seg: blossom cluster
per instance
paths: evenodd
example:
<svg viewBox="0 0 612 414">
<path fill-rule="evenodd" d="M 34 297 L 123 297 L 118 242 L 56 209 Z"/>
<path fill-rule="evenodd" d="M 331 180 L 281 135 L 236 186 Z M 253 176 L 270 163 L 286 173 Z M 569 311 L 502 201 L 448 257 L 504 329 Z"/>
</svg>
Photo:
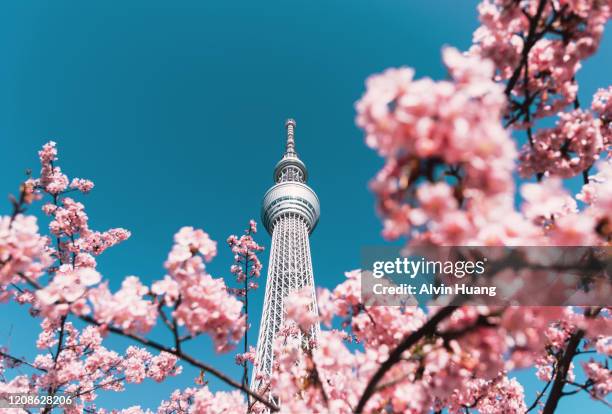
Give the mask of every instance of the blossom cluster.
<svg viewBox="0 0 612 414">
<path fill-rule="evenodd" d="M 554 114 L 576 99 L 578 88 L 576 77 L 582 61 L 595 53 L 600 43 L 605 26 L 612 12 L 610 2 L 586 0 L 571 1 L 559 0 L 548 1 L 542 0 L 513 1 L 499 0 L 483 0 L 478 7 L 481 25 L 474 33 L 471 54 L 489 59 L 495 64 L 496 80 L 508 82 L 508 91 L 514 99 L 509 111 L 524 111 L 527 106 L 535 106 L 533 117 L 537 118 Z M 525 125 L 529 125 L 530 121 L 526 120 Z"/>
<path fill-rule="evenodd" d="M 231 290 L 239 297 L 245 297 L 248 290 L 256 289 L 258 285 L 254 279 L 259 278 L 262 269 L 262 265 L 257 254 L 265 249 L 252 238 L 257 232 L 257 226 L 255 220 L 250 220 L 249 225 L 244 234 L 240 236 L 232 235 L 228 237 L 227 242 L 234 256 L 234 263 L 230 268 L 230 272 L 235 275 L 237 283 L 245 285 L 241 288 L 235 288 Z"/>
<path fill-rule="evenodd" d="M 183 227 L 175 234 L 173 246 L 165 263 L 165 267 L 168 273 L 163 280 L 154 283 L 151 289 L 152 293 L 159 296 L 162 303 L 173 308 L 172 314 L 179 326 L 185 326 L 192 336 L 207 332 L 213 338 L 217 351 L 225 351 L 231 348 L 235 342 L 241 339 L 244 332 L 244 317 L 242 313 L 242 303 L 229 293 L 223 279 L 213 277 L 206 272 L 205 262 L 211 260 L 217 253 L 216 243 L 210 239 L 209 235 L 201 230 L 190 227 Z"/>
<path fill-rule="evenodd" d="M 91 230 L 84 204 L 66 194 L 76 191 L 87 194 L 94 187 L 91 181 L 77 178 L 70 181 L 57 164 L 57 151 L 55 143 L 49 142 L 40 150 L 41 174 L 39 178 L 28 178 L 21 187 L 19 199 L 13 199 L 14 215 L 0 217 L 0 300 L 15 298 L 18 303 L 31 305 L 31 314 L 44 317 L 36 347 L 49 352 L 39 354 L 31 363 L 10 355 L 10 349 L 2 348 L 0 355 L 0 374 L 6 369 L 28 364 L 36 371 L 31 375 L 19 375 L 10 381 L 0 382 L 0 396 L 7 392 L 65 393 L 77 396 L 77 403 L 66 410 L 76 413 L 91 409 L 98 390 L 122 391 L 125 383 L 139 383 L 148 378 L 159 381 L 180 373 L 177 356 L 171 347 L 155 356 L 143 348 L 129 347 L 123 356 L 102 346 L 102 337 L 111 331 L 138 338 L 152 329 L 161 318 L 179 336 L 192 338 L 201 334 L 210 334 L 218 351 L 227 351 L 241 338 L 245 328 L 241 302 L 230 293 L 222 279 L 213 277 L 206 272 L 205 263 L 213 259 L 217 252 L 216 243 L 202 230 L 186 227 L 179 229 L 165 265 L 168 274 L 149 288 L 135 276 L 126 277 L 117 291 L 113 292 L 98 270 L 96 256 L 131 236 L 129 231 L 119 228 L 102 232 Z M 47 197 L 50 201 L 42 204 L 42 210 L 49 218 L 49 237 L 41 236 L 35 217 L 23 214 L 29 204 Z M 80 333 L 69 320 L 73 316 L 91 324 Z M 199 405 L 211 407 L 208 394 L 198 391 Z M 260 248 L 254 242 L 244 239 L 244 245 L 258 252 Z M 251 269 L 252 275 L 259 274 L 262 265 L 257 261 Z M 248 231 L 253 233 L 257 230 L 253 221 Z M 189 336 L 181 334 L 181 329 L 186 329 Z"/>
<path fill-rule="evenodd" d="M 550 380 L 556 363 L 555 355 L 559 355 L 578 329 L 584 330 L 587 343 L 604 355 L 609 355 L 612 331 L 608 311 L 599 320 L 565 307 L 518 307 L 504 308 L 464 306 L 456 309 L 447 320 L 438 325 L 435 336 L 426 336 L 387 372 L 378 389 L 366 405 L 365 412 L 386 412 L 421 413 L 446 410 L 450 413 L 464 413 L 467 408 L 489 413 L 527 411 L 524 390 L 517 380 L 508 376 L 508 372 L 514 369 L 535 365 L 543 381 Z M 347 279 L 332 291 L 320 290 L 318 296 L 320 320 L 309 310 L 305 292 L 296 292 L 290 297 L 286 324 L 279 334 L 275 346 L 274 370 L 267 386 L 263 384 L 262 389 L 270 389 L 283 401 L 282 412 L 319 412 L 352 413 L 370 378 L 399 342 L 422 327 L 428 317 L 419 307 L 398 307 L 370 306 L 362 301 L 360 271 L 347 272 Z M 591 361 L 583 364 L 584 371 L 591 382 L 591 392 L 594 398 L 604 398 L 610 391 L 610 370 L 599 362 Z M 320 321 L 328 325 L 334 317 L 339 317 L 346 331 L 320 331 L 316 347 L 304 346 L 303 335 Z M 574 382 L 573 364 L 566 379 Z M 439 311 L 439 306 L 428 309 L 430 317 Z M 263 410 L 262 404 L 255 404 L 254 411 Z"/>
<path fill-rule="evenodd" d="M 454 49 L 446 48 L 442 53 L 452 80 L 436 82 L 430 79 L 414 80 L 411 68 L 392 69 L 368 79 L 366 92 L 357 105 L 357 124 L 364 129 L 367 143 L 385 157 L 386 163 L 371 185 L 379 200 L 379 210 L 384 217 L 385 236 L 395 238 L 408 233 L 413 228 L 424 224 L 426 215 L 431 213 L 439 218 L 438 233 L 450 243 L 459 243 L 464 233 L 475 227 L 468 217 L 461 217 L 457 210 L 466 198 L 477 199 L 494 197 L 506 193 L 513 188 L 512 171 L 516 154 L 514 143 L 500 122 L 505 104 L 505 98 L 501 86 L 492 81 L 493 69 L 492 63 L 463 55 Z M 416 194 L 416 188 L 423 180 L 440 182 Z M 421 206 L 407 203 L 406 198 L 421 202 Z M 496 197 L 495 204 L 508 203 Z"/>
<path fill-rule="evenodd" d="M 601 119 L 594 117 L 592 111 L 577 109 L 570 112 L 563 112 L 558 114 L 558 120 L 555 127 L 549 129 L 545 128 L 541 129 L 535 134 L 532 145 L 526 144 L 521 153 L 519 171 L 522 176 L 529 177 L 536 174 L 568 178 L 588 170 L 600 157 L 601 153 L 610 146 L 609 135 L 604 138 Z"/>
<path fill-rule="evenodd" d="M 177 376 L 182 370 L 175 356 L 167 353 L 153 355 L 145 349 L 132 346 L 128 347 L 123 355 L 108 349 L 102 345 L 102 333 L 99 327 L 89 326 L 80 331 L 69 322 L 60 325 L 57 319 L 44 318 L 41 324 L 41 330 L 36 345 L 40 350 L 49 352 L 39 354 L 31 365 L 37 372 L 32 375 L 19 375 L 7 382 L 0 382 L 0 396 L 10 393 L 23 392 L 38 394 L 52 392 L 74 397 L 75 404 L 67 408 L 67 412 L 76 413 L 82 412 L 86 406 L 97 398 L 99 391 L 123 391 L 127 383 L 140 383 L 147 378 L 160 382 L 170 376 Z M 0 355 L 0 366 L 5 365 L 17 366 L 21 364 Z M 63 351 L 54 355 L 50 349 L 57 347 L 61 341 Z"/>
<path fill-rule="evenodd" d="M 53 261 L 48 247 L 50 239 L 40 235 L 36 218 L 32 216 L 26 216 L 19 214 L 14 217 L 6 216 L 0 216 L 0 299 L 5 298 L 7 294 L 3 292 L 7 285 L 18 282 L 20 274 L 34 280 L 39 278 Z"/>
</svg>

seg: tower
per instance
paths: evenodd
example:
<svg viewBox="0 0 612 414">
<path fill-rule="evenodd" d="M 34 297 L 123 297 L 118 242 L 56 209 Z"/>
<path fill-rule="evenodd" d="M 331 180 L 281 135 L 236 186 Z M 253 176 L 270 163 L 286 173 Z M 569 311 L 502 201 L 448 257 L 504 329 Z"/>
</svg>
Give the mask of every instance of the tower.
<svg viewBox="0 0 612 414">
<path fill-rule="evenodd" d="M 264 195 L 261 214 L 263 224 L 272 238 L 263 309 L 257 346 L 254 371 L 250 389 L 257 390 L 261 384 L 257 377 L 261 374 L 268 376 L 272 373 L 274 340 L 284 321 L 284 302 L 289 293 L 306 287 L 311 290 L 312 301 L 310 306 L 312 311 L 317 312 L 313 272 L 310 252 L 309 235 L 317 225 L 320 213 L 320 207 L 318 198 L 314 191 L 306 184 L 308 173 L 306 166 L 299 158 L 295 150 L 294 130 L 297 122 L 290 118 L 285 124 L 287 135 L 285 153 L 274 169 L 273 179 L 275 183 Z M 318 324 L 310 333 L 311 339 L 316 339 Z"/>
</svg>

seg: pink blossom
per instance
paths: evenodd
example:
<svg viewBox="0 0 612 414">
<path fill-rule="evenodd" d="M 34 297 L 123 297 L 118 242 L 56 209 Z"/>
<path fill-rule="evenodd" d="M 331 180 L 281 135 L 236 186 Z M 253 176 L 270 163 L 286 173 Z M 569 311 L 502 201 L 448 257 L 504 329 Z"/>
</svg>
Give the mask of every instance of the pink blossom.
<svg viewBox="0 0 612 414">
<path fill-rule="evenodd" d="M 161 382 L 169 376 L 175 376 L 181 373 L 182 368 L 177 365 L 178 358 L 174 355 L 167 352 L 163 352 L 158 355 L 151 358 L 148 368 L 147 375 L 157 382 Z"/>
<path fill-rule="evenodd" d="M 41 163 L 41 169 L 40 178 L 36 183 L 40 185 L 46 192 L 55 195 L 62 193 L 68 186 L 69 182 L 67 176 L 61 172 L 61 169 L 53 164 L 57 159 L 57 155 L 56 142 L 50 141 L 44 145 L 41 151 L 39 151 L 39 156 Z"/>
<path fill-rule="evenodd" d="M 170 277 L 166 275 L 163 280 L 157 281 L 153 283 L 151 288 L 151 292 L 159 296 L 163 296 L 164 303 L 168 306 L 172 306 L 179 299 L 180 293 L 180 286 L 175 280 Z"/>
<path fill-rule="evenodd" d="M 129 231 L 122 228 L 113 228 L 115 229 L 110 229 L 104 232 L 95 232 L 89 231 L 83 232 L 82 237 L 75 243 L 77 247 L 93 254 L 98 255 L 107 249 L 129 238 L 131 234 Z"/>
<path fill-rule="evenodd" d="M 495 63 L 496 79 L 502 81 L 514 81 L 510 93 L 517 98 L 530 99 L 536 106 L 534 117 L 547 116 L 559 110 L 575 99 L 578 87 L 575 78 L 583 60 L 593 54 L 598 48 L 606 22 L 610 16 L 610 5 L 606 2 L 580 1 L 568 1 L 546 2 L 539 11 L 539 1 L 509 2 L 501 0 L 483 0 L 478 7 L 481 25 L 473 34 L 474 44 L 470 50 L 471 54 L 490 59 Z M 535 37 L 525 63 L 526 69 L 522 71 L 523 49 L 534 20 L 535 27 L 542 28 L 541 36 Z M 524 75 L 515 78 L 515 73 Z"/>
<path fill-rule="evenodd" d="M 325 325 L 329 327 L 331 326 L 331 322 L 336 312 L 336 308 L 334 300 L 332 294 L 329 290 L 321 288 L 317 288 L 317 301 L 318 311 L 320 319 Z"/>
<path fill-rule="evenodd" d="M 249 351 L 245 353 L 237 354 L 235 357 L 235 361 L 237 365 L 244 365 L 247 361 L 253 364 L 255 360 L 256 350 L 254 347 L 250 346 Z"/>
<path fill-rule="evenodd" d="M 174 235 L 175 244 L 173 250 L 183 250 L 183 249 L 191 254 L 197 252 L 203 256 L 207 262 L 216 256 L 217 252 L 216 242 L 211 240 L 208 234 L 199 229 L 195 229 L 192 227 L 183 227 Z"/>
<path fill-rule="evenodd" d="M 357 105 L 357 124 L 364 129 L 367 143 L 388 160 L 371 185 L 379 200 L 379 210 L 385 220 L 385 235 L 392 238 L 409 232 L 413 225 L 422 226 L 427 218 L 442 219 L 456 208 L 465 196 L 477 196 L 477 192 L 492 196 L 513 189 L 511 173 L 516 152 L 512 141 L 500 123 L 506 101 L 502 88 L 491 80 L 493 66 L 485 61 L 463 55 L 453 49 L 445 49 L 442 56 L 453 80 L 436 82 L 429 79 L 414 80 L 412 69 L 393 69 L 368 79 L 366 92 Z M 461 189 L 455 184 L 441 182 L 420 188 L 417 180 L 422 176 L 428 180 L 437 179 L 432 175 L 444 166 L 448 165 L 448 173 L 461 177 Z M 417 188 L 417 203 L 411 204 L 403 200 Z M 466 232 L 473 227 L 464 219 Z M 461 164 L 463 171 L 455 170 Z"/>
<path fill-rule="evenodd" d="M 180 297 L 180 304 L 173 310 L 173 315 L 179 326 L 185 326 L 192 335 L 207 333 L 211 335 L 215 344 L 217 351 L 226 351 L 242 337 L 245 328 L 241 302 L 231 295 L 222 279 L 216 279 L 206 272 L 203 258 L 212 258 L 216 252 L 216 243 L 209 239 L 207 234 L 200 230 L 195 230 L 191 228 L 182 228 L 175 237 L 175 242 L 165 264 L 168 274 L 162 283 L 155 283 L 154 288 L 157 294 L 163 293 L 165 303 L 174 305 L 175 301 Z"/>
<path fill-rule="evenodd" d="M 126 358 L 122 365 L 127 382 L 136 383 L 141 383 L 146 377 L 146 364 L 152 357 L 150 353 L 143 349 L 131 346 L 126 351 Z"/>
<path fill-rule="evenodd" d="M 169 414 L 179 412 L 193 414 L 219 414 L 224 413 L 231 414 L 242 414 L 247 411 L 246 403 L 239 391 L 213 393 L 205 386 L 198 389 L 192 388 L 188 388 L 183 391 L 176 390 L 171 396 L 170 401 L 163 401 L 157 410 L 158 414 Z"/>
<path fill-rule="evenodd" d="M 37 221 L 35 217 L 18 214 L 13 218 L 6 216 L 0 216 L 0 289 L 7 284 L 20 282 L 19 274 L 21 274 L 30 279 L 38 279 L 52 262 L 48 247 L 49 239 L 40 235 L 38 231 Z"/>
<path fill-rule="evenodd" d="M 595 232 L 597 223 L 593 217 L 582 214 L 570 214 L 562 217 L 555 221 L 555 225 L 551 228 L 550 233 L 551 240 L 554 245 L 563 246 L 585 246 L 598 244 L 598 238 Z"/>
<path fill-rule="evenodd" d="M 101 276 L 98 272 L 90 268 L 84 268 L 74 269 L 69 265 L 62 265 L 56 273 L 52 281 L 44 288 L 37 291 L 36 296 L 39 302 L 42 313 L 46 316 L 52 317 L 63 314 L 69 310 L 69 305 L 73 307 L 73 311 L 77 311 L 74 305 L 79 306 L 79 314 L 88 313 L 89 311 L 88 306 L 82 307 L 86 298 L 85 294 L 90 287 L 95 285 L 100 282 Z"/>
<path fill-rule="evenodd" d="M 122 281 L 121 289 L 114 294 L 111 293 L 106 282 L 88 291 L 88 298 L 92 304 L 94 316 L 99 323 L 108 324 L 113 324 L 121 328 L 127 332 L 147 332 L 155 325 L 158 315 L 156 305 L 149 300 L 145 298 L 149 291 L 148 287 L 144 286 L 136 276 L 129 276 Z"/>
<path fill-rule="evenodd" d="M 290 293 L 286 301 L 286 318 L 296 322 L 302 331 L 306 332 L 311 329 L 318 320 L 317 316 L 314 309 L 310 309 L 309 306 L 312 302 L 312 292 L 310 288 L 306 288 Z"/>
<path fill-rule="evenodd" d="M 563 185 L 560 179 L 548 179 L 541 183 L 532 183 L 523 185 L 521 189 L 521 194 L 525 200 L 525 202 L 522 207 L 524 215 L 538 224 L 542 224 L 547 221 L 553 220 L 569 213 L 573 213 L 577 212 L 577 208 L 575 200 L 563 189 Z"/>
<path fill-rule="evenodd" d="M 558 114 L 559 119 L 554 129 L 541 129 L 535 134 L 533 146 L 526 145 L 523 149 L 520 159 L 521 163 L 519 170 L 522 176 L 527 177 L 536 173 L 553 175 L 565 178 L 571 177 L 590 167 L 598 158 L 605 146 L 601 132 L 601 120 L 593 118 L 592 113 L 578 109 L 571 112 Z"/>
<path fill-rule="evenodd" d="M 239 237 L 232 235 L 228 237 L 227 242 L 234 256 L 234 263 L 230 268 L 230 272 L 236 276 L 237 282 L 242 283 L 253 278 L 258 278 L 261 273 L 262 265 L 257 254 L 265 249 L 253 239 L 253 235 L 257 232 L 256 222 L 250 219 L 249 226 L 245 231 L 245 234 Z M 245 284 L 248 290 L 255 289 L 258 285 L 254 282 Z"/>
<path fill-rule="evenodd" d="M 583 186 L 582 191 L 577 196 L 578 199 L 588 204 L 592 205 L 597 214 L 609 215 L 612 210 L 612 188 L 609 184 L 609 182 L 612 178 L 612 160 L 600 162 L 596 165 L 598 173 L 589 177 L 589 182 Z"/>
<path fill-rule="evenodd" d="M 70 236 L 77 235 L 82 231 L 88 231 L 88 218 L 84 210 L 84 205 L 69 198 L 64 198 L 62 205 L 54 209 L 53 210 L 53 219 L 50 223 L 49 227 L 52 233 L 57 236 Z"/>
<path fill-rule="evenodd" d="M 83 193 L 87 193 L 91 191 L 93 189 L 94 185 L 92 181 L 84 179 L 79 178 L 75 178 L 71 181 L 70 186 L 70 188 L 79 190 Z"/>
<path fill-rule="evenodd" d="M 602 337 L 596 340 L 595 347 L 598 353 L 608 356 L 612 356 L 612 336 L 608 336 L 606 337 Z"/>
<path fill-rule="evenodd" d="M 609 368 L 605 367 L 591 359 L 589 362 L 583 363 L 583 369 L 588 377 L 594 384 L 591 393 L 596 398 L 605 398 L 612 390 L 612 374 Z"/>
<path fill-rule="evenodd" d="M 612 86 L 608 86 L 608 88 L 600 88 L 594 95 L 591 107 L 592 111 L 596 113 L 601 122 L 601 131 L 605 146 L 609 151 L 612 144 Z"/>
<path fill-rule="evenodd" d="M 434 184 L 425 184 L 419 187 L 417 191 L 417 199 L 419 202 L 424 213 L 428 216 L 435 219 L 439 219 L 446 213 L 455 210 L 458 206 L 457 200 L 454 197 L 452 188 L 447 184 L 443 182 L 439 182 Z"/>
</svg>

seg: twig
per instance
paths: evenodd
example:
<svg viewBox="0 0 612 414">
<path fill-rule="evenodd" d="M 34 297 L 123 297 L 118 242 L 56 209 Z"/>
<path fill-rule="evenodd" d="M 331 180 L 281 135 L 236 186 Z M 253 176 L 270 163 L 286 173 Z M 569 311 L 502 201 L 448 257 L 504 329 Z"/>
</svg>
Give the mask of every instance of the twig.
<svg viewBox="0 0 612 414">
<path fill-rule="evenodd" d="M 456 305 L 444 307 L 433 316 L 419 329 L 406 337 L 390 354 L 386 361 L 382 363 L 379 368 L 369 381 L 363 393 L 355 410 L 355 413 L 362 413 L 367 403 L 371 397 L 376 391 L 377 385 L 387 372 L 401 359 L 401 355 L 415 344 L 421 339 L 426 336 L 434 334 L 439 323 L 451 315 L 456 310 Z"/>
</svg>

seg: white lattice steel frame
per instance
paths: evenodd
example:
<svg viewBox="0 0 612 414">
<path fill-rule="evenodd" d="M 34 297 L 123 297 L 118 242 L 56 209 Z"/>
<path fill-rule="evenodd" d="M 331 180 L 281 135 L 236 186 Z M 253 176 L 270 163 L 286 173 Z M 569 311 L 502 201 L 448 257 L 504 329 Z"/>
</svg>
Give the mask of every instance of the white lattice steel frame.
<svg viewBox="0 0 612 414">
<path fill-rule="evenodd" d="M 286 122 L 287 134 L 287 141 L 285 154 L 275 168 L 274 177 L 276 184 L 269 189 L 265 195 L 262 206 L 262 222 L 272 237 L 272 241 L 265 293 L 264 306 L 261 321 L 251 388 L 257 391 L 261 385 L 258 377 L 261 373 L 266 377 L 272 373 L 274 340 L 284 321 L 284 301 L 289 293 L 305 287 L 310 288 L 312 300 L 310 307 L 313 312 L 317 311 L 313 272 L 309 241 L 309 235 L 317 225 L 320 213 L 320 207 L 318 198 L 312 189 L 306 185 L 307 169 L 295 151 L 294 133 L 295 121 L 290 119 Z M 319 329 L 317 324 L 307 339 L 316 341 Z"/>
</svg>

